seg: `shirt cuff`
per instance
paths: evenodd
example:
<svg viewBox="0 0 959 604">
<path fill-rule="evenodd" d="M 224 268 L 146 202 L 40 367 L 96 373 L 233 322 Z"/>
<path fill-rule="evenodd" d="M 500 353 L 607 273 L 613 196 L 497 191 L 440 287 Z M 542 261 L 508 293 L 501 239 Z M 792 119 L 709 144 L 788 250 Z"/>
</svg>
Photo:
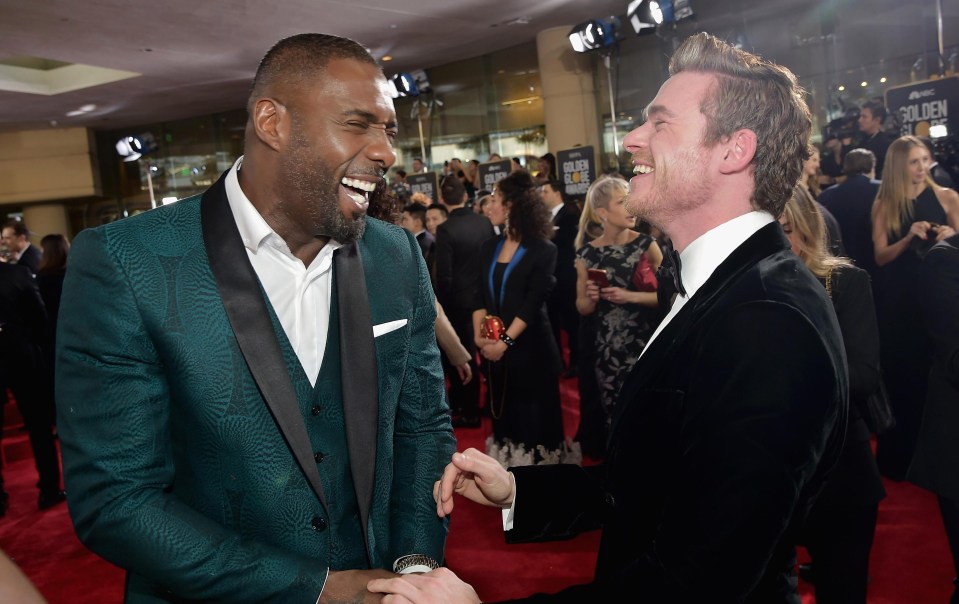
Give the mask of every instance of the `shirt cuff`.
<svg viewBox="0 0 959 604">
<path fill-rule="evenodd" d="M 509 508 L 503 508 L 502 510 L 503 528 L 504 532 L 512 530 L 514 521 L 514 512 L 517 494 L 517 486 L 512 471 L 510 474 L 513 484 L 513 493 L 512 502 Z"/>
</svg>

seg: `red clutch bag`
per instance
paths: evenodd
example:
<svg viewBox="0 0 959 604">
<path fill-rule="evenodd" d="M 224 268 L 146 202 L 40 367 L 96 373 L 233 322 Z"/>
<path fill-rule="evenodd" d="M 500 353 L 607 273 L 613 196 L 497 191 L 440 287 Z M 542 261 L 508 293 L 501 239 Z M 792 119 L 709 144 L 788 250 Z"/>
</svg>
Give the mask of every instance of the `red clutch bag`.
<svg viewBox="0 0 959 604">
<path fill-rule="evenodd" d="M 481 328 L 481 334 L 484 338 L 494 340 L 499 340 L 502 333 L 506 332 L 503 322 L 499 317 L 492 315 L 485 315 Z"/>
</svg>

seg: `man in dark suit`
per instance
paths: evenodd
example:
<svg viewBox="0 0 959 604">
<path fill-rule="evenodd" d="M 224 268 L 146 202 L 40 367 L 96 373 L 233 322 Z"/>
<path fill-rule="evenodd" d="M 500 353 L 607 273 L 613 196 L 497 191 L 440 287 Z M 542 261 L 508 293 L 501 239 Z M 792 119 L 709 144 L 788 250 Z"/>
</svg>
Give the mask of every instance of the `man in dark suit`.
<svg viewBox="0 0 959 604">
<path fill-rule="evenodd" d="M 442 560 L 447 527 L 435 517 L 430 490 L 454 446 L 434 333 L 435 305 L 420 248 L 405 230 L 365 216 L 371 194 L 385 186 L 383 176 L 394 161 L 395 112 L 386 81 L 374 58 L 355 41 L 321 34 L 301 34 L 278 42 L 261 61 L 250 96 L 243 156 L 204 194 L 79 234 L 71 251 L 58 338 L 57 394 L 60 432 L 71 515 L 79 537 L 91 550 L 127 570 L 126 602 L 316 602 L 363 601 L 368 579 L 386 575 L 399 556 L 415 553 Z"/>
<path fill-rule="evenodd" d="M 65 497 L 60 487 L 60 470 L 53 435 L 53 402 L 49 396 L 49 373 L 44 370 L 44 362 L 40 346 L 47 329 L 47 315 L 34 277 L 26 266 L 0 263 L 0 434 L 2 434 L 3 420 L 2 406 L 6 401 L 6 389 L 10 387 L 27 428 L 38 474 L 40 491 L 38 503 L 40 510 L 64 501 Z M 3 479 L 0 475 L 0 517 L 6 512 L 8 497 L 3 488 Z"/>
<path fill-rule="evenodd" d="M 16 263 L 30 269 L 32 275 L 37 274 L 41 260 L 42 252 L 28 241 L 29 230 L 23 222 L 19 220 L 12 219 L 6 223 L 2 229 L 2 242 L 12 254 Z"/>
<path fill-rule="evenodd" d="M 434 247 L 434 237 L 425 227 L 427 207 L 420 203 L 414 202 L 403 207 L 401 219 L 401 226 L 410 232 L 415 238 L 420 248 L 427 266 L 431 266 L 431 258 Z"/>
<path fill-rule="evenodd" d="M 824 289 L 793 253 L 777 220 L 799 176 L 811 126 L 810 114 L 793 73 L 705 34 L 696 34 L 678 49 L 670 62 L 670 77 L 647 110 L 647 121 L 623 139 L 635 168 L 626 205 L 669 235 L 682 260 L 679 295 L 623 387 L 613 421 L 605 465 L 597 469 L 566 465 L 517 467 L 505 472 L 498 462 L 472 449 L 454 456 L 436 490 L 440 516 L 450 513 L 454 491 L 486 504 L 509 508 L 505 521 L 507 539 L 514 542 L 570 536 L 585 527 L 604 526 L 594 582 L 529 601 L 594 602 L 598 601 L 799 603 L 794 572 L 794 532 L 842 446 L 848 387 L 845 355 L 835 315 Z M 437 584 L 453 595 L 447 602 L 476 602 L 475 593 L 445 568 L 423 576 L 372 581 L 373 591 L 403 591 L 405 582 L 427 591 Z M 412 589 L 404 592 L 414 602 L 422 601 Z"/>
<path fill-rule="evenodd" d="M 858 121 L 858 127 L 862 137 L 858 146 L 872 152 L 876 158 L 875 167 L 875 174 L 877 179 L 881 180 L 888 148 L 896 137 L 884 131 L 883 126 L 888 114 L 886 107 L 880 100 L 871 100 L 866 102 L 861 106 Z"/>
<path fill-rule="evenodd" d="M 577 277 L 575 265 L 576 252 L 574 243 L 578 230 L 579 212 L 575 205 L 564 203 L 562 184 L 555 180 L 548 180 L 542 187 L 542 198 L 552 214 L 553 242 L 557 249 L 557 254 L 555 270 L 556 285 L 547 302 L 549 318 L 558 347 L 562 351 L 561 330 L 566 330 L 569 347 L 569 362 L 566 374 L 570 378 L 577 374 L 579 343 L 578 338 L 579 314 L 575 307 Z"/>
<path fill-rule="evenodd" d="M 959 428 L 959 329 L 959 235 L 953 235 L 931 248 L 920 266 L 918 297 L 926 330 L 932 344 L 933 364 L 929 374 L 927 394 L 918 443 L 907 476 L 908 480 L 937 494 L 956 573 L 959 577 L 959 441 L 956 437 Z M 955 579 L 956 587 L 949 603 L 959 604 L 959 579 Z"/>
<path fill-rule="evenodd" d="M 479 259 L 481 244 L 495 235 L 489 219 L 476 213 L 465 205 L 467 198 L 465 187 L 460 179 L 455 176 L 449 176 L 443 179 L 440 188 L 441 196 L 449 211 L 449 218 L 438 226 L 434 245 L 436 280 L 436 294 L 461 342 L 470 355 L 470 367 L 473 375 L 478 375 L 475 362 L 476 348 L 473 330 L 472 315 L 473 309 L 480 307 L 479 284 L 480 263 Z M 479 380 L 475 379 L 464 385 L 459 378 L 454 366 L 443 365 L 450 380 L 449 396 L 454 426 L 463 427 L 479 427 Z"/>
<path fill-rule="evenodd" d="M 867 149 L 858 148 L 850 150 L 843 161 L 843 171 L 846 176 L 844 182 L 821 192 L 818 202 L 834 216 L 840 227 L 843 243 L 849 256 L 857 265 L 869 273 L 874 284 L 880 279 L 875 261 L 872 238 L 872 223 L 871 210 L 877 194 L 880 182 L 874 179 L 875 155 Z"/>
</svg>

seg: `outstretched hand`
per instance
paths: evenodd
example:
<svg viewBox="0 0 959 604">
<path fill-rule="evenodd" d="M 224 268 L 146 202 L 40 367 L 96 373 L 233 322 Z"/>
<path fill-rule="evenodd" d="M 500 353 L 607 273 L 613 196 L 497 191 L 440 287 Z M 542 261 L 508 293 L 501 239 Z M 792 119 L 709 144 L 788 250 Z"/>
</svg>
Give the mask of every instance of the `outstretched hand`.
<svg viewBox="0 0 959 604">
<path fill-rule="evenodd" d="M 437 513 L 440 518 L 447 516 L 453 509 L 453 493 L 459 494 L 475 502 L 488 506 L 507 507 L 512 504 L 514 489 L 512 474 L 508 472 L 494 459 L 473 448 L 461 452 L 454 453 L 451 462 L 444 470 L 442 477 L 434 484 L 433 493 L 437 506 Z"/>
</svg>

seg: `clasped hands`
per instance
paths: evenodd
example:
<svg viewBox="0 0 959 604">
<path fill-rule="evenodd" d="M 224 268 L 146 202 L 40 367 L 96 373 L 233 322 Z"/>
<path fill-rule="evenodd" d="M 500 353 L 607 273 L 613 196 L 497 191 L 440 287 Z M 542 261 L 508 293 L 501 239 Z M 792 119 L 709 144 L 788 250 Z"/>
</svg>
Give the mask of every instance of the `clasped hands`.
<svg viewBox="0 0 959 604">
<path fill-rule="evenodd" d="M 935 231 L 935 241 L 938 242 L 955 234 L 955 230 L 948 225 L 940 225 L 927 221 L 919 221 L 912 223 L 909 230 L 910 234 L 923 240 L 928 240 L 930 231 Z"/>
<path fill-rule="evenodd" d="M 503 356 L 508 348 L 507 344 L 503 341 L 484 338 L 480 336 L 475 338 L 475 343 L 481 355 L 484 358 L 491 361 L 499 361 Z"/>
<path fill-rule="evenodd" d="M 587 296 L 593 303 L 597 302 L 601 299 L 606 300 L 615 304 L 625 304 L 631 302 L 628 298 L 628 291 L 623 288 L 617 287 L 606 287 L 600 288 L 594 281 L 587 281 Z"/>
<path fill-rule="evenodd" d="M 454 453 L 451 463 L 447 465 L 440 480 L 434 484 L 433 495 L 437 505 L 437 515 L 442 518 L 450 514 L 454 508 L 453 494 L 458 494 L 483 505 L 506 508 L 512 504 L 515 488 L 512 474 L 508 472 L 494 459 L 471 447 L 462 453 Z M 438 604 L 476 604 L 481 601 L 471 586 L 461 580 L 448 568 L 440 568 L 427 573 L 404 575 L 386 579 L 374 579 L 368 583 L 367 588 L 370 592 L 386 594 L 383 603 Z"/>
</svg>

